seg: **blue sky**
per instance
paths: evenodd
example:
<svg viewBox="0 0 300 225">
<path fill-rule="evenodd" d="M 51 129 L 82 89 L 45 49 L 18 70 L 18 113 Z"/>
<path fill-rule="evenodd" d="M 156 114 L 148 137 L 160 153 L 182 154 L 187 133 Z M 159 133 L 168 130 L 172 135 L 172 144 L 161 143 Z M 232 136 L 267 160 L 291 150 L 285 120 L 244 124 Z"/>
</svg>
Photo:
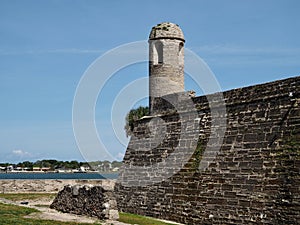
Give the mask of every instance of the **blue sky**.
<svg viewBox="0 0 300 225">
<path fill-rule="evenodd" d="M 299 75 L 300 65 L 300 2 L 296 0 L 266 0 L 188 1 L 140 1 L 50 0 L 46 1 L 30 0 L 0 0 L 0 162 L 13 162 L 51 158 L 62 160 L 84 160 L 77 147 L 72 128 L 72 104 L 77 85 L 89 65 L 100 56 L 109 50 L 123 44 L 147 39 L 152 26 L 165 20 L 179 24 L 185 34 L 186 42 L 185 46 L 199 55 L 209 66 L 214 73 L 222 89 L 226 90 L 290 77 Z M 106 147 L 113 156 L 120 159 L 126 148 L 115 138 L 111 128 L 110 110 L 114 97 L 111 93 L 118 93 L 123 86 L 140 77 L 147 76 L 148 70 L 147 64 L 139 64 L 122 70 L 115 74 L 99 97 L 96 109 L 96 122 L 99 136 L 103 138 Z M 198 89 L 190 82 L 186 82 L 186 89 Z M 122 120 L 119 126 L 123 126 Z"/>
</svg>

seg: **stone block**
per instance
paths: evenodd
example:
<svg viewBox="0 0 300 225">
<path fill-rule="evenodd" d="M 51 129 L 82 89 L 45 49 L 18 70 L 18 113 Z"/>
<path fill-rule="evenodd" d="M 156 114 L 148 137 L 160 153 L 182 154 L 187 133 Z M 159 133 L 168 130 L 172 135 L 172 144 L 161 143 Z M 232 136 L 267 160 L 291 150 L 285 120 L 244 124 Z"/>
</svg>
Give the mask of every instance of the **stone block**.
<svg viewBox="0 0 300 225">
<path fill-rule="evenodd" d="M 85 215 L 98 218 L 102 220 L 107 219 L 118 219 L 118 214 L 117 203 L 113 192 L 113 188 L 107 184 L 106 189 L 101 186 L 85 185 L 77 185 L 73 186 L 69 185 L 65 186 L 64 189 L 59 192 L 54 200 L 50 206 L 50 207 L 59 211 L 67 213 L 71 213 L 79 215 Z"/>
</svg>

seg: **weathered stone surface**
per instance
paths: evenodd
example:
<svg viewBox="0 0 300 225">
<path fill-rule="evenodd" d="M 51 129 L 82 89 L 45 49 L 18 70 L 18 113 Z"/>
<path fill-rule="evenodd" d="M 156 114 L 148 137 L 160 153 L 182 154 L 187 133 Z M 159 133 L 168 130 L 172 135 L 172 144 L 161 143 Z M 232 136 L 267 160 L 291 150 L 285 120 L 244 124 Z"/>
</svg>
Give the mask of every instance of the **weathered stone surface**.
<svg viewBox="0 0 300 225">
<path fill-rule="evenodd" d="M 183 33 L 178 25 L 171 23 L 166 22 L 158 25 L 152 28 L 149 39 L 149 95 L 150 93 L 149 103 L 151 116 L 157 114 L 156 109 L 158 108 L 154 105 L 155 103 L 155 98 L 184 91 L 184 38 Z"/>
<path fill-rule="evenodd" d="M 89 216 L 96 217 L 102 220 L 106 219 L 113 220 L 117 220 L 119 217 L 117 208 L 117 204 L 114 193 L 113 194 L 112 187 L 105 188 L 101 186 L 85 185 L 76 185 L 72 186 L 67 184 L 64 189 L 60 191 L 53 202 L 50 207 L 59 211 L 67 213 L 71 213 L 79 215 L 85 215 Z"/>
<path fill-rule="evenodd" d="M 120 177 L 125 185 L 120 183 L 115 186 L 119 209 L 123 211 L 166 219 L 188 224 L 299 224 L 300 218 L 300 99 L 299 91 L 300 76 L 265 84 L 231 90 L 223 93 L 226 104 L 227 116 L 225 136 L 219 152 L 214 160 L 205 171 L 196 171 L 201 155 L 195 153 L 188 163 L 182 166 L 181 170 L 171 177 L 163 181 L 146 186 L 140 185 L 137 179 L 141 176 L 141 170 L 126 176 L 126 171 L 121 171 Z M 162 173 L 152 176 L 151 165 L 155 166 L 159 162 L 173 153 L 175 148 L 180 145 L 189 146 L 189 140 L 181 140 L 180 133 L 183 125 L 188 119 L 188 109 L 183 105 L 169 115 L 158 116 L 155 121 L 150 123 L 151 118 L 146 118 L 137 122 L 134 129 L 134 135 L 131 139 L 124 158 L 124 164 L 131 166 L 149 167 L 149 171 L 143 172 L 143 179 L 156 180 L 163 174 L 164 170 L 173 168 L 161 168 Z M 208 145 L 208 140 L 211 130 L 211 111 L 207 100 L 209 96 L 193 97 L 194 106 L 198 111 L 200 128 L 198 136 L 204 150 Z M 152 131 L 160 131 L 161 141 L 159 146 L 151 140 Z M 157 100 L 154 104 L 157 112 L 165 110 L 164 100 Z M 179 98 L 177 93 L 174 98 Z"/>
</svg>

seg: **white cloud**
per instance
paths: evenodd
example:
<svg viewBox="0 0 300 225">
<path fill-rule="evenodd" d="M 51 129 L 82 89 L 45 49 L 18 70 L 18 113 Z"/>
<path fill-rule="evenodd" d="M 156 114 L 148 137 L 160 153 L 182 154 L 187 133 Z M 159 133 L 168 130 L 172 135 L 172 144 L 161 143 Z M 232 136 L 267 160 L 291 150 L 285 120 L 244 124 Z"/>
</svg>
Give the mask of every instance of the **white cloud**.
<svg viewBox="0 0 300 225">
<path fill-rule="evenodd" d="M 204 58 L 206 62 L 212 65 L 226 65 L 233 66 L 237 65 L 244 66 L 256 66 L 260 65 L 267 66 L 300 66 L 300 48 L 291 48 L 269 47 L 256 47 L 246 46 L 224 45 L 207 45 L 205 46 L 199 46 L 191 47 L 191 50 L 196 52 L 199 56 Z"/>
<path fill-rule="evenodd" d="M 32 155 L 28 152 L 18 149 L 19 150 L 13 150 L 12 153 L 16 156 L 22 157 L 26 156 L 30 156 Z"/>
<path fill-rule="evenodd" d="M 226 45 L 207 45 L 203 46 L 192 46 L 190 49 L 194 51 L 201 52 L 209 54 L 239 54 L 247 55 L 258 54 L 268 54 L 289 55 L 300 54 L 300 48 L 290 48 L 270 47 L 256 47 L 246 46 Z"/>
<path fill-rule="evenodd" d="M 95 49 L 80 49 L 72 48 L 70 49 L 57 49 L 39 50 L 34 50 L 16 51 L 5 51 L 0 49 L 0 55 L 22 55 L 41 54 L 101 54 L 105 52 L 103 50 Z"/>
<path fill-rule="evenodd" d="M 123 160 L 125 153 L 123 152 L 119 152 L 118 154 L 117 152 L 116 158 L 119 160 Z"/>
</svg>

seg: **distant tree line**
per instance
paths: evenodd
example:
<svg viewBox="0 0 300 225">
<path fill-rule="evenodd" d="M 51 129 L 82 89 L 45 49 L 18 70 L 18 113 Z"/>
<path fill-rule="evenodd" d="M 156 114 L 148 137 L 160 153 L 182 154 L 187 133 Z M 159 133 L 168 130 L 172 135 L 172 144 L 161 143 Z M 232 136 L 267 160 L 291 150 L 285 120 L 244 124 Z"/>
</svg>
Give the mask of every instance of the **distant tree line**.
<svg viewBox="0 0 300 225">
<path fill-rule="evenodd" d="M 3 167 L 11 166 L 16 167 L 27 168 L 32 171 L 33 167 L 36 167 L 42 168 L 46 167 L 52 169 L 50 170 L 61 169 L 77 169 L 81 167 L 91 167 L 92 169 L 96 169 L 101 166 L 103 165 L 110 168 L 120 167 L 122 163 L 117 161 L 110 162 L 108 161 L 104 161 L 84 162 L 79 162 L 75 160 L 69 161 L 61 161 L 53 159 L 45 159 L 43 160 L 39 160 L 34 162 L 26 161 L 20 162 L 15 164 L 9 163 L 0 163 L 0 166 Z"/>
</svg>

